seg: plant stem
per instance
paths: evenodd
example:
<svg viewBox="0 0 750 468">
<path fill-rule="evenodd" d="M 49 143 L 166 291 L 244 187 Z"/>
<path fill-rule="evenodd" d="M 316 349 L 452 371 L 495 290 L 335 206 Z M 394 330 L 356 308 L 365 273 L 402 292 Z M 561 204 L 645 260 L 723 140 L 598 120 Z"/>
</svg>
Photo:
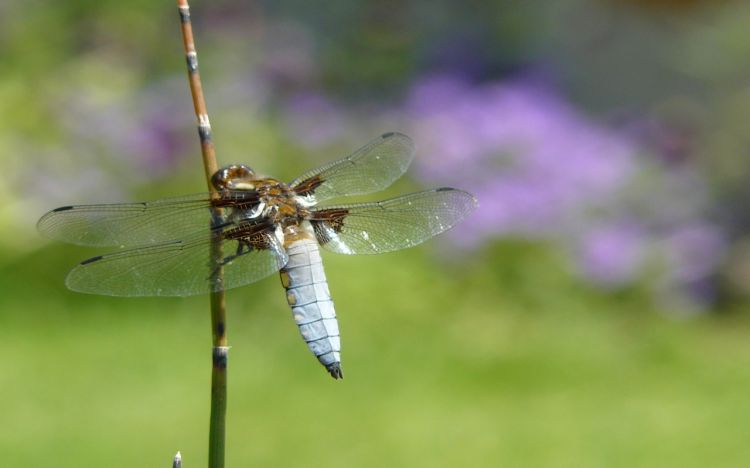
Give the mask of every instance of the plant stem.
<svg viewBox="0 0 750 468">
<path fill-rule="evenodd" d="M 213 344 L 212 356 L 211 406 L 209 440 L 209 468 L 224 468 L 225 432 L 225 421 L 227 397 L 227 366 L 228 346 L 226 334 L 226 317 L 224 292 L 220 287 L 224 275 L 221 268 L 222 250 L 219 236 L 214 236 L 211 248 L 211 261 L 217 274 L 213 278 L 215 290 L 210 296 L 211 319 Z M 205 175 L 212 198 L 218 198 L 218 194 L 211 183 L 211 177 L 218 170 L 208 114 L 202 88 L 198 66 L 197 54 L 194 42 L 188 0 L 177 0 L 181 23 L 183 43 L 187 61 L 189 82 L 197 120 Z"/>
</svg>

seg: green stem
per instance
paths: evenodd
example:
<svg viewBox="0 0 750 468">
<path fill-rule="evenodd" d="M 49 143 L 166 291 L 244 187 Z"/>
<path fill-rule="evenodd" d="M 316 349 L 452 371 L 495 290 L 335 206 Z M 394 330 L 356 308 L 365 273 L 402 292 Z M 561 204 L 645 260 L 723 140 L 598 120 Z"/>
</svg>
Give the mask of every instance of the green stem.
<svg viewBox="0 0 750 468">
<path fill-rule="evenodd" d="M 224 467 L 225 443 L 225 421 L 227 397 L 227 377 L 226 368 L 228 347 L 213 347 L 213 368 L 212 373 L 211 396 L 210 435 L 209 436 L 209 468 Z"/>
<path fill-rule="evenodd" d="M 210 261 L 214 267 L 212 271 L 216 272 L 212 278 L 214 292 L 210 297 L 213 346 L 212 353 L 211 407 L 209 437 L 209 468 L 224 468 L 226 407 L 227 401 L 227 364 L 228 346 L 226 334 L 226 314 L 224 293 L 220 286 L 223 280 L 223 270 L 220 266 L 222 259 L 221 236 L 214 236 L 211 245 Z M 192 29 L 189 6 L 186 0 L 176 0 L 180 15 L 183 43 L 188 69 L 188 77 L 197 120 L 205 175 L 212 199 L 218 198 L 218 194 L 211 183 L 211 177 L 218 169 L 212 137 L 211 128 L 199 73 L 197 56 Z"/>
</svg>

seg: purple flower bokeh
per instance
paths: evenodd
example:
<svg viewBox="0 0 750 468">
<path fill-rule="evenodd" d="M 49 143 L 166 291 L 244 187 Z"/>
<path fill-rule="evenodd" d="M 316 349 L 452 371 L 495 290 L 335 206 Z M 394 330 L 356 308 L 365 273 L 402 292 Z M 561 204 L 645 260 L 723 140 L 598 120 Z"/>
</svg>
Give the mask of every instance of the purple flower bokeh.
<svg viewBox="0 0 750 468">
<path fill-rule="evenodd" d="M 470 189 L 479 199 L 480 207 L 459 229 L 448 233 L 449 240 L 466 249 L 480 247 L 484 242 L 508 236 L 555 241 L 566 247 L 579 272 L 591 281 L 606 287 L 624 286 L 652 270 L 652 257 L 659 258 L 659 273 L 670 285 L 702 284 L 715 271 L 726 244 L 720 228 L 705 219 L 709 196 L 699 175 L 688 168 L 669 167 L 665 158 L 650 157 L 654 152 L 623 132 L 603 125 L 582 114 L 542 82 L 527 78 L 476 85 L 457 77 L 441 75 L 424 78 L 413 86 L 405 106 L 409 126 L 420 146 L 415 174 L 426 183 L 450 184 Z"/>
<path fill-rule="evenodd" d="M 163 177 L 171 172 L 177 163 L 186 158 L 195 147 L 190 104 L 184 100 L 184 83 L 173 79 L 158 83 L 142 92 L 135 98 L 126 91 L 107 89 L 85 90 L 71 97 L 58 109 L 65 114 L 60 116 L 60 121 L 71 138 L 78 144 L 97 152 L 99 157 L 110 167 L 123 169 L 122 174 L 131 174 L 142 179 Z"/>
<path fill-rule="evenodd" d="M 679 281 L 687 283 L 700 281 L 712 275 L 722 259 L 726 245 L 725 236 L 717 226 L 704 222 L 699 222 L 695 224 L 680 226 L 672 230 L 664 240 L 670 255 L 668 260 Z"/>
<path fill-rule="evenodd" d="M 629 282 L 640 273 L 644 263 L 644 258 L 647 253 L 647 237 L 638 223 L 628 223 L 624 222 L 593 228 L 584 234 L 580 240 L 578 256 L 580 269 L 587 277 L 595 279 L 603 285 L 619 285 Z"/>
<path fill-rule="evenodd" d="M 284 121 L 289 131 L 298 141 L 303 146 L 312 149 L 322 147 L 337 139 L 341 138 L 347 129 L 346 118 L 342 110 L 322 94 L 312 93 L 298 93 L 289 98 L 285 103 L 283 110 Z"/>
<path fill-rule="evenodd" d="M 476 87 L 452 77 L 436 77 L 417 84 L 413 90 L 407 105 L 416 138 L 420 145 L 420 155 L 416 167 L 417 175 L 425 181 L 454 185 L 466 179 L 482 206 L 470 221 L 476 242 L 499 235 L 548 236 L 576 219 L 580 210 L 586 208 L 590 201 L 610 197 L 634 172 L 633 149 L 625 140 L 588 122 L 571 107 L 541 85 L 525 82 L 498 83 Z"/>
</svg>

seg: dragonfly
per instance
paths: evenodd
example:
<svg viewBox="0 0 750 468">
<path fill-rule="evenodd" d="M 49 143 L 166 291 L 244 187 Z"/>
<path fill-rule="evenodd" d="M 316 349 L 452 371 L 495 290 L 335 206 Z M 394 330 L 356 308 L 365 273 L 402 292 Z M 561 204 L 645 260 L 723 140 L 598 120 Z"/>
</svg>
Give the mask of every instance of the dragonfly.
<svg viewBox="0 0 750 468">
<path fill-rule="evenodd" d="M 217 171 L 210 179 L 215 193 L 204 193 L 139 203 L 103 204 L 64 206 L 46 213 L 38 222 L 38 231 L 45 237 L 83 246 L 120 247 L 116 251 L 83 260 L 66 277 L 66 287 L 77 292 L 115 296 L 188 296 L 215 292 L 243 286 L 279 272 L 293 318 L 308 348 L 335 379 L 343 378 L 339 327 L 319 248 L 341 254 L 379 254 L 415 246 L 451 228 L 477 207 L 477 200 L 467 191 L 445 187 L 412 193 L 377 202 L 344 204 L 322 203 L 339 197 L 374 193 L 385 189 L 406 172 L 415 155 L 415 143 L 405 134 L 390 132 L 378 137 L 348 156 L 307 172 L 289 183 L 258 175 L 247 165 L 231 165 Z"/>
</svg>

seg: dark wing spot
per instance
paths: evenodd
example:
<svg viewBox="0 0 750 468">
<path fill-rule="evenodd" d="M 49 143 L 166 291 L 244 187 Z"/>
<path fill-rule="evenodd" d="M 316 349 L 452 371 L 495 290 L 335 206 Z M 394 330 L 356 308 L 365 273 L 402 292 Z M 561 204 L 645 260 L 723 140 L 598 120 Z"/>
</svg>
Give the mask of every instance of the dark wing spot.
<svg viewBox="0 0 750 468">
<path fill-rule="evenodd" d="M 344 208 L 334 208 L 330 209 L 326 209 L 313 212 L 312 221 L 325 222 L 336 232 L 340 232 L 344 225 L 344 218 L 349 214 L 349 210 Z"/>
<path fill-rule="evenodd" d="M 294 191 L 299 195 L 308 195 L 313 193 L 315 189 L 322 185 L 324 181 L 318 174 L 301 182 L 294 187 Z"/>
<path fill-rule="evenodd" d="M 330 230 L 336 233 L 340 233 L 344 226 L 344 220 L 350 210 L 343 208 L 332 208 L 313 212 L 310 221 L 313 226 L 318 243 L 323 245 L 331 241 L 332 236 Z"/>
<path fill-rule="evenodd" d="M 88 259 L 81 262 L 80 265 L 86 265 L 102 259 L 103 257 L 104 256 L 100 255 Z"/>
<path fill-rule="evenodd" d="M 382 139 L 383 137 L 384 139 L 392 137 L 395 133 L 396 132 L 387 132 L 382 135 Z"/>
<path fill-rule="evenodd" d="M 58 212 L 70 210 L 74 208 L 74 206 L 64 206 L 62 207 L 57 208 L 51 211 L 55 212 Z"/>
<path fill-rule="evenodd" d="M 436 193 L 437 192 L 454 191 L 455 189 L 448 187 L 443 187 L 435 189 Z"/>
<path fill-rule="evenodd" d="M 272 222 L 264 222 L 256 224 L 248 222 L 242 222 L 237 227 L 227 230 L 222 233 L 223 240 L 235 240 L 240 241 L 255 249 L 266 249 L 270 248 L 272 243 L 270 239 L 273 234 L 274 226 Z"/>
</svg>

